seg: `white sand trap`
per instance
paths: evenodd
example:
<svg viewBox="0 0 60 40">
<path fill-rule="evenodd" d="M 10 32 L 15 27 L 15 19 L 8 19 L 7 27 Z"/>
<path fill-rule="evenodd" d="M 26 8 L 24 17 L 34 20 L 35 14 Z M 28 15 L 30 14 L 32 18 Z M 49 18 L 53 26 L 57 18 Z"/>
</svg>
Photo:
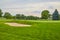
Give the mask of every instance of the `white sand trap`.
<svg viewBox="0 0 60 40">
<path fill-rule="evenodd" d="M 28 25 L 16 23 L 4 23 L 10 26 L 19 27 L 31 27 L 31 25 Z"/>
</svg>

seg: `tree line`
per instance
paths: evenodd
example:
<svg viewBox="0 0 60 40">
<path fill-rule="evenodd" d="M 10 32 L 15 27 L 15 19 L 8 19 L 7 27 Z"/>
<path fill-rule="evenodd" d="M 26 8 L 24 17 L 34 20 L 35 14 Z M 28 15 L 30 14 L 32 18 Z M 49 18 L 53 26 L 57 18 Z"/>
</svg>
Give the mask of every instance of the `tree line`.
<svg viewBox="0 0 60 40">
<path fill-rule="evenodd" d="M 47 10 L 42 11 L 41 16 L 42 19 L 50 19 L 51 18 L 53 20 L 59 20 L 60 18 L 59 13 L 57 9 L 56 8 L 52 15 L 48 13 L 51 13 Z"/>
<path fill-rule="evenodd" d="M 14 19 L 25 20 L 39 20 L 40 18 L 41 17 L 33 16 L 26 16 L 23 14 L 17 14 L 13 16 L 13 15 L 10 14 L 12 13 L 6 12 L 5 11 L 4 16 L 2 10 L 0 8 L 0 18 L 3 17 L 1 18 L 10 19 Z"/>
<path fill-rule="evenodd" d="M 12 13 L 6 12 L 5 11 L 4 16 L 2 10 L 0 8 L 0 19 L 2 17 L 8 19 L 14 19 L 27 20 L 35 20 L 46 19 L 59 20 L 60 19 L 58 10 L 56 8 L 52 15 L 50 13 L 48 10 L 43 10 L 41 13 L 41 17 L 33 16 L 26 16 L 23 14 L 17 14 L 13 16 L 13 15 L 10 14 Z"/>
</svg>

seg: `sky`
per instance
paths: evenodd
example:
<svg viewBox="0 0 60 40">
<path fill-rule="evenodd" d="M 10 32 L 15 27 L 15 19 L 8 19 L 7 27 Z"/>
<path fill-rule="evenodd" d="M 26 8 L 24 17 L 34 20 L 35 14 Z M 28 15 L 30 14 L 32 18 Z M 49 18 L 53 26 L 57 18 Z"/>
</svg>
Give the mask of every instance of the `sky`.
<svg viewBox="0 0 60 40">
<path fill-rule="evenodd" d="M 0 0 L 0 10 L 1 8 L 4 13 L 7 12 L 11 13 L 12 15 L 19 14 L 23 14 L 28 16 L 29 15 L 41 17 L 41 12 L 44 10 L 49 10 L 51 15 L 53 13 L 56 8 L 59 12 L 60 14 L 60 0 Z"/>
</svg>

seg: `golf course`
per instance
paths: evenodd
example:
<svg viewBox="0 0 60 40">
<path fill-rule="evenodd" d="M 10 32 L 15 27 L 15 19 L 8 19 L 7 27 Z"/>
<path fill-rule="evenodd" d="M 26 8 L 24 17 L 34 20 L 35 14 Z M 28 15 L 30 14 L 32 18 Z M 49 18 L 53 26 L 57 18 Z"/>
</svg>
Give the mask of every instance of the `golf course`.
<svg viewBox="0 0 60 40">
<path fill-rule="evenodd" d="M 60 0 L 0 0 L 0 40 L 60 40 Z"/>
<path fill-rule="evenodd" d="M 47 21 L 43 20 L 0 20 L 0 40 L 60 40 L 60 21 L 55 21 L 49 20 L 51 21 L 45 20 Z M 23 27 L 22 25 L 21 27 L 19 26 L 20 27 L 16 26 L 16 27 L 8 25 L 9 24 L 4 24 L 6 23 L 17 23 L 21 24 L 32 25 L 28 27 L 28 26 Z M 12 24 L 12 25 L 13 25 L 14 24 Z"/>
</svg>

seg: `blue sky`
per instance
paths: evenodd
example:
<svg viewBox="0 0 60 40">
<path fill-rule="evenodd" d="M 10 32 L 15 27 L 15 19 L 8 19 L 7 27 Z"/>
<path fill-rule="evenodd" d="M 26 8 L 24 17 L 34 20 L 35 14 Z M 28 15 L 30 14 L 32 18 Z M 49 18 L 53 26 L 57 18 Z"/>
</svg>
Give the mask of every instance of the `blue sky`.
<svg viewBox="0 0 60 40">
<path fill-rule="evenodd" d="M 60 14 L 60 0 L 0 0 L 0 8 L 1 8 L 3 12 L 9 12 L 14 15 L 15 14 L 20 13 L 18 14 L 31 15 L 36 16 L 40 16 L 41 12 L 41 11 L 46 9 L 50 11 L 51 15 L 53 13 L 55 9 L 59 9 L 58 10 Z"/>
</svg>

